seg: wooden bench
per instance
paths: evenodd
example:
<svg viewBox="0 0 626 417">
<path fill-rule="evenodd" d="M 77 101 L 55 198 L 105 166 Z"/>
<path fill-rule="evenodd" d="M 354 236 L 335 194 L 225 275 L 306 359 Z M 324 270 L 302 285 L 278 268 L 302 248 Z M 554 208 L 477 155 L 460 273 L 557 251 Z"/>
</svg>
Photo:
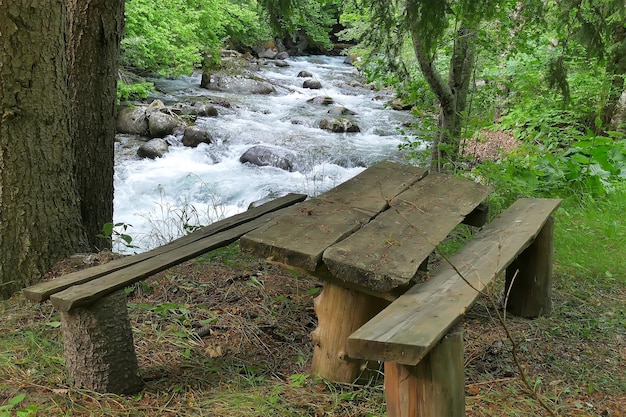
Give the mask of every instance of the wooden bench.
<svg viewBox="0 0 626 417">
<path fill-rule="evenodd" d="M 119 259 L 26 288 L 23 293 L 27 299 L 36 302 L 43 302 L 49 299 L 54 307 L 60 311 L 61 327 L 68 378 L 70 385 L 98 391 L 122 394 L 139 391 L 144 385 L 138 367 L 123 288 L 171 267 L 220 247 L 224 247 L 237 240 L 244 234 L 263 225 L 279 214 L 284 208 L 305 200 L 308 196 L 300 194 L 291 194 L 207 226 L 165 245 L 143 253 Z"/>
<path fill-rule="evenodd" d="M 465 415 L 463 338 L 460 326 L 456 326 L 467 310 L 496 276 L 506 269 L 505 291 L 507 310 L 515 315 L 530 318 L 549 313 L 551 308 L 551 282 L 553 213 L 561 203 L 556 199 L 520 199 L 485 227 L 461 249 L 432 273 L 430 279 L 411 288 L 350 336 L 347 342 L 347 351 L 350 358 L 381 361 L 385 363 L 385 391 L 388 417 L 456 417 Z"/>
</svg>

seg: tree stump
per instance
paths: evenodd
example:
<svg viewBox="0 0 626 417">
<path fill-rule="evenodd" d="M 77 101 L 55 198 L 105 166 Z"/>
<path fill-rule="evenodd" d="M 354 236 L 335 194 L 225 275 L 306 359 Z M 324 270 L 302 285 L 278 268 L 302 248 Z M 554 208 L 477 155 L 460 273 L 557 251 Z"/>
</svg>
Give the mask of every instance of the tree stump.
<svg viewBox="0 0 626 417">
<path fill-rule="evenodd" d="M 68 379 L 71 386 L 103 393 L 129 394 L 140 391 L 143 387 L 143 381 L 140 376 L 133 341 L 132 331 L 127 311 L 126 298 L 123 291 L 118 291 L 99 300 L 88 307 L 74 309 L 66 313 L 61 311 L 61 326 Z"/>
<path fill-rule="evenodd" d="M 553 235 L 554 223 L 553 217 L 549 217 L 545 224 L 531 245 L 522 252 L 511 264 L 507 269 L 506 274 L 505 292 L 507 311 L 519 317 L 534 318 L 543 315 L 549 315 L 551 311 Z"/>
<path fill-rule="evenodd" d="M 410 366 L 389 362 L 385 363 L 384 387 L 387 404 L 387 417 L 460 417 L 465 415 L 465 390 L 463 351 L 463 338 L 461 326 L 457 324 L 416 366 Z"/>
<path fill-rule="evenodd" d="M 388 304 L 385 300 L 350 289 L 341 286 L 330 282 L 325 282 L 323 290 L 319 296 L 315 298 L 314 305 L 318 320 L 318 327 L 311 333 L 314 349 L 312 363 L 312 373 L 336 382 L 353 383 L 358 377 L 361 370 L 362 361 L 349 358 L 347 352 L 347 340 L 350 335 L 368 321 Z"/>
</svg>

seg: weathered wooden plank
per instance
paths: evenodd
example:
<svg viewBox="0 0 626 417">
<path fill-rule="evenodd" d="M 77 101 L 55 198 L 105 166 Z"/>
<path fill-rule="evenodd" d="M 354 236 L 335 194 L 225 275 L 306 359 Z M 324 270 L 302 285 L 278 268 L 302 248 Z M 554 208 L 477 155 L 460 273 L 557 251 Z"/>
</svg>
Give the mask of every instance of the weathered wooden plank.
<svg viewBox="0 0 626 417">
<path fill-rule="evenodd" d="M 355 358 L 394 362 L 407 365 L 416 365 L 453 325 L 461 318 L 483 289 L 527 247 L 531 244 L 553 212 L 559 207 L 561 199 L 520 199 L 501 215 L 484 228 L 480 233 L 450 259 L 450 264 L 442 265 L 427 282 L 415 285 L 375 317 L 350 336 L 347 343 L 349 356 Z"/>
<path fill-rule="evenodd" d="M 22 292 L 29 301 L 40 302 L 45 301 L 53 294 L 75 285 L 81 284 L 156 256 L 220 232 L 234 227 L 269 213 L 305 200 L 307 196 L 303 194 L 289 194 L 287 195 L 241 213 L 216 222 L 200 229 L 190 234 L 177 239 L 167 244 L 143 253 L 118 259 L 107 263 L 65 275 L 50 281 L 42 282 L 27 288 Z"/>
<path fill-rule="evenodd" d="M 322 253 L 329 245 L 342 239 L 354 232 L 370 220 L 370 215 L 360 211 L 355 211 L 349 206 L 334 203 L 320 199 L 313 199 L 302 203 L 292 210 L 261 228 L 242 237 L 239 248 L 243 252 L 248 253 L 309 271 L 314 271 L 321 261 Z"/>
<path fill-rule="evenodd" d="M 356 210 L 360 210 L 375 215 L 389 207 L 388 203 L 399 194 L 427 175 L 427 170 L 414 166 L 385 161 L 370 167 L 358 175 L 319 196 L 320 199 L 349 206 Z"/>
<path fill-rule="evenodd" d="M 464 392 L 465 386 L 463 354 L 463 338 L 461 326 L 457 326 L 446 335 L 442 339 L 418 365 L 412 366 L 403 365 L 391 362 L 385 362 L 384 373 L 384 389 L 387 406 L 387 417 L 461 417 L 465 415 L 465 397 Z"/>
<path fill-rule="evenodd" d="M 388 206 L 387 200 L 402 192 L 425 175 L 425 171 L 419 168 L 395 163 L 386 162 L 374 165 L 355 177 L 318 197 L 305 202 L 289 210 L 287 214 L 261 228 L 242 237 L 240 247 L 242 251 L 309 271 L 314 271 L 321 263 L 322 253 L 328 246 L 345 238 L 359 229 Z"/>
<path fill-rule="evenodd" d="M 88 305 L 100 298 L 114 291 L 125 287 L 133 283 L 147 278 L 152 275 L 217 248 L 226 246 L 237 240 L 244 234 L 264 224 L 282 212 L 280 210 L 265 215 L 235 227 L 204 238 L 145 260 L 141 262 L 113 272 L 98 279 L 89 281 L 82 284 L 73 286 L 50 296 L 51 304 L 60 311 L 68 311 L 74 308 Z"/>
<path fill-rule="evenodd" d="M 445 175 L 431 174 L 391 201 L 391 208 L 380 215 L 357 233 L 328 248 L 323 255 L 323 260 L 332 274 L 339 279 L 378 291 L 385 292 L 408 283 L 416 274 L 420 265 L 434 249 L 462 220 L 469 213 L 485 199 L 490 191 L 489 187 L 470 181 Z"/>
</svg>

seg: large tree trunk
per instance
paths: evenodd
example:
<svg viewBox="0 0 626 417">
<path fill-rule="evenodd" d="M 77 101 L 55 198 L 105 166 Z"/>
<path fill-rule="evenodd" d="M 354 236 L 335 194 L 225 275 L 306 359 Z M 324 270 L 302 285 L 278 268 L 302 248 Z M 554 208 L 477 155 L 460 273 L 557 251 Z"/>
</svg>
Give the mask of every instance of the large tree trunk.
<svg viewBox="0 0 626 417">
<path fill-rule="evenodd" d="M 7 297 L 18 289 L 35 281 L 58 260 L 74 252 L 85 249 L 85 239 L 79 213 L 79 202 L 73 172 L 73 151 L 69 131 L 69 106 L 66 79 L 65 42 L 66 6 L 64 0 L 54 0 L 44 3 L 34 0 L 0 1 L 0 297 Z"/>
<path fill-rule="evenodd" d="M 124 21 L 124 0 L 68 0 L 67 36 L 68 80 L 71 108 L 70 131 L 74 141 L 75 169 L 78 191 L 81 201 L 80 211 L 91 250 L 110 248 L 110 240 L 96 238 L 105 223 L 112 222 L 113 214 L 113 184 L 116 96 L 116 85 L 120 44 Z"/>
</svg>

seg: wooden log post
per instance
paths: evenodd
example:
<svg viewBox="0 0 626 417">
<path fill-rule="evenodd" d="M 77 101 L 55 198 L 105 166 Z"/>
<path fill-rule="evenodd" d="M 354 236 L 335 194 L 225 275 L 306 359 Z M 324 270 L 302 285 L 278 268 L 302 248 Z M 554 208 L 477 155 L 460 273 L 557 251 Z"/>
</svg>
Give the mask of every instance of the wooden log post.
<svg viewBox="0 0 626 417">
<path fill-rule="evenodd" d="M 314 349 L 312 363 L 312 373 L 323 377 L 335 382 L 352 383 L 357 379 L 361 370 L 362 361 L 349 358 L 347 352 L 347 340 L 350 335 L 384 308 L 389 303 L 379 298 L 329 282 L 325 282 L 324 287 L 319 296 L 315 298 L 314 305 L 318 320 L 318 327 L 311 333 Z"/>
<path fill-rule="evenodd" d="M 519 317 L 534 318 L 543 315 L 549 315 L 551 311 L 552 283 L 552 264 L 554 219 L 550 216 L 532 244 L 521 253 L 511 264 L 507 269 L 506 274 L 505 292 L 507 311 Z"/>
<path fill-rule="evenodd" d="M 387 404 L 387 417 L 461 417 L 465 415 L 465 390 L 463 348 L 463 338 L 461 325 L 457 325 L 415 366 L 404 365 L 391 362 L 385 362 L 384 388 Z"/>
<path fill-rule="evenodd" d="M 66 312 L 61 312 L 61 326 L 68 379 L 71 386 L 78 388 L 84 388 L 103 393 L 128 394 L 140 391 L 143 387 L 143 381 L 140 376 L 133 341 L 132 331 L 127 311 L 126 298 L 123 291 L 117 291 L 86 307 L 77 308 Z"/>
</svg>

